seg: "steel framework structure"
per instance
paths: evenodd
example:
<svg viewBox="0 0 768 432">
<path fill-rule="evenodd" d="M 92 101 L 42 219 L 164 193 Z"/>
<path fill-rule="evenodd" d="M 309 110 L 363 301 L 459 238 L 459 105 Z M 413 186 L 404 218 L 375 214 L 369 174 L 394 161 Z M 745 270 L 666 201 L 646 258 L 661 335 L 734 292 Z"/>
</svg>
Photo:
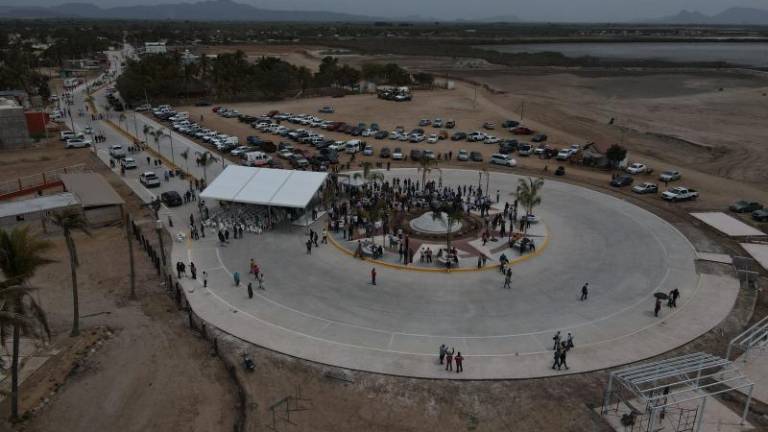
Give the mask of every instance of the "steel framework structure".
<svg viewBox="0 0 768 432">
<path fill-rule="evenodd" d="M 603 412 L 607 412 L 615 382 L 645 404 L 645 413 L 650 414 L 649 431 L 655 430 L 656 414 L 668 407 L 695 400 L 700 400 L 699 418 L 695 430 L 700 430 L 707 397 L 735 390 L 749 388 L 747 400 L 741 419 L 741 424 L 745 422 L 751 401 L 754 384 L 745 377 L 734 365 L 731 361 L 705 353 L 699 352 L 652 362 L 639 364 L 611 372 L 603 403 Z"/>
</svg>

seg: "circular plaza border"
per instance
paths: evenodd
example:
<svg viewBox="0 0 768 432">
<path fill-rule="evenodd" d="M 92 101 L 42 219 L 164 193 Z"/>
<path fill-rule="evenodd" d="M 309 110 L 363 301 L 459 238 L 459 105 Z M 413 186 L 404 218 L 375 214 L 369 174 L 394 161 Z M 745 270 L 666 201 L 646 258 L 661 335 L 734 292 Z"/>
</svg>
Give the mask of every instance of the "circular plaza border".
<svg viewBox="0 0 768 432">
<path fill-rule="evenodd" d="M 730 310 L 738 292 L 725 278 L 715 279 L 695 272 L 695 249 L 677 229 L 650 212 L 618 198 L 578 186 L 547 179 L 542 193 L 543 201 L 537 212 L 548 228 L 548 247 L 537 250 L 536 259 L 526 259 L 513 267 L 512 289 L 505 289 L 499 272 L 407 272 L 367 261 L 353 260 L 335 247 L 323 245 L 306 255 L 304 227 L 283 228 L 232 242 L 221 248 L 214 239 L 174 244 L 174 258 L 195 262 L 199 272 L 206 269 L 209 281 L 206 289 L 197 281 L 183 280 L 189 301 L 198 316 L 226 332 L 257 345 L 295 357 L 344 368 L 411 377 L 457 379 L 498 379 L 529 378 L 565 373 L 551 369 L 553 332 L 573 333 L 575 345 L 568 358 L 571 373 L 612 367 L 654 356 L 683 345 L 714 327 Z M 465 360 L 462 374 L 447 372 L 437 363 L 438 347 L 443 343 L 461 352 Z M 255 258 L 265 275 L 265 290 L 257 290 L 252 300 L 246 294 L 248 259 Z M 678 288 L 682 294 L 677 309 L 664 308 L 660 317 L 653 317 L 653 294 Z M 502 203 L 516 187 L 518 175 L 492 172 L 490 182 L 493 196 L 498 189 Z M 442 169 L 443 185 L 477 184 L 477 171 Z M 416 169 L 397 169 L 384 175 L 417 178 Z M 581 286 L 589 281 L 590 295 L 587 301 L 579 301 Z M 238 270 L 244 285 L 234 288 L 231 275 Z M 371 267 L 377 267 L 377 286 L 370 283 Z M 322 229 L 323 219 L 314 230 Z"/>
</svg>

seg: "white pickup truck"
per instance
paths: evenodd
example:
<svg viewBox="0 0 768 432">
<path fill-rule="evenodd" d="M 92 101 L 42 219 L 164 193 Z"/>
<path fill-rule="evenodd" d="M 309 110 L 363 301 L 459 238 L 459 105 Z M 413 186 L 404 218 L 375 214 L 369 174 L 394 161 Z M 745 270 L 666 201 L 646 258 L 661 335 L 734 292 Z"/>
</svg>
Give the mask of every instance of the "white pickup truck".
<svg viewBox="0 0 768 432">
<path fill-rule="evenodd" d="M 677 202 L 681 201 L 692 200 L 696 199 L 700 195 L 696 190 L 683 187 L 674 187 L 662 193 L 662 199 L 669 201 Z"/>
</svg>

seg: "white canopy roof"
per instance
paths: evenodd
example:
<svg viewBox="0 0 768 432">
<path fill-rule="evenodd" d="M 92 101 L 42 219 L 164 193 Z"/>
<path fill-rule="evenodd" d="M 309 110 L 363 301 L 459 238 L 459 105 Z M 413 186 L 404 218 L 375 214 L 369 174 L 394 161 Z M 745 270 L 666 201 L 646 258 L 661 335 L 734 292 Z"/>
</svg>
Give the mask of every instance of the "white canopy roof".
<svg viewBox="0 0 768 432">
<path fill-rule="evenodd" d="M 326 179 L 327 173 L 250 167 L 230 165 L 199 195 L 205 199 L 209 199 L 279 207 L 305 208 Z"/>
</svg>

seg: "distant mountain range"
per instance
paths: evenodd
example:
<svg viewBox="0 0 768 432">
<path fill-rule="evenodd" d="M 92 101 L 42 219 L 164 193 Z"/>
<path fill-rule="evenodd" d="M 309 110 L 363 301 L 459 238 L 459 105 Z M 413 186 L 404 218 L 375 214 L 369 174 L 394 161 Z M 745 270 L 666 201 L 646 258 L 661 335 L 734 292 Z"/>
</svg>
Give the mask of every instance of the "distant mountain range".
<svg viewBox="0 0 768 432">
<path fill-rule="evenodd" d="M 715 15 L 707 15 L 699 12 L 683 10 L 676 15 L 653 20 L 644 20 L 643 22 L 671 24 L 685 24 L 692 25 L 696 24 L 715 25 L 768 25 L 768 10 L 753 8 L 733 7 Z"/>
<path fill-rule="evenodd" d="M 190 3 L 125 6 L 109 8 L 102 8 L 89 3 L 69 3 L 48 7 L 4 6 L 0 6 L 0 18 L 75 18 L 98 19 L 150 20 L 209 21 L 256 21 L 279 22 L 352 22 L 375 21 L 376 18 L 359 15 L 318 11 L 286 11 L 261 9 L 229 0 L 208 0 L 200 2 Z"/>
</svg>

